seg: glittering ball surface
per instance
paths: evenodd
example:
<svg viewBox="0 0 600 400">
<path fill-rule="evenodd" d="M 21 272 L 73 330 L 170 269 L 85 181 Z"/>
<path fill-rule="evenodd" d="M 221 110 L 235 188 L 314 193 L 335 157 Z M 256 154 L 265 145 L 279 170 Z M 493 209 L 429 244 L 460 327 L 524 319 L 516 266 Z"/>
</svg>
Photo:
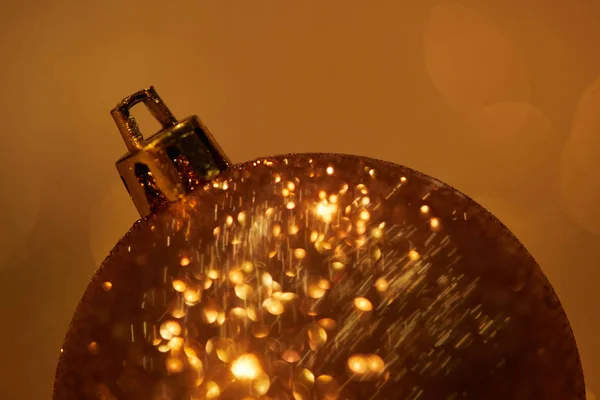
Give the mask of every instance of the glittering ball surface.
<svg viewBox="0 0 600 400">
<path fill-rule="evenodd" d="M 259 160 L 231 168 L 208 186 L 200 188 L 184 200 L 135 225 L 131 232 L 118 244 L 93 278 L 76 312 L 63 348 L 56 379 L 55 400 L 117 399 L 126 400 L 255 399 L 436 399 L 528 399 L 565 400 L 585 398 L 579 357 L 569 324 L 552 288 L 533 259 L 507 229 L 481 207 L 453 189 L 410 169 L 375 160 L 337 155 L 291 155 Z"/>
</svg>

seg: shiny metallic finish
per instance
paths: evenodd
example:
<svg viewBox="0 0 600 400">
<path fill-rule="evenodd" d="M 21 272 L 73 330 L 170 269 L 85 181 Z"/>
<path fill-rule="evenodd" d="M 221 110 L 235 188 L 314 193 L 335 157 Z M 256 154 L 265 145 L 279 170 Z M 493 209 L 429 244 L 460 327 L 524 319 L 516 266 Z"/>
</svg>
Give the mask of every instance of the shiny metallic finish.
<svg viewBox="0 0 600 400">
<path fill-rule="evenodd" d="M 505 227 L 481 207 L 453 189 L 407 168 L 375 160 L 340 155 L 302 154 L 262 159 L 229 168 L 211 183 L 135 225 L 128 235 L 118 244 L 92 280 L 76 312 L 62 352 L 55 385 L 55 400 L 119 399 L 124 400 L 257 399 L 402 399 L 573 400 L 586 398 L 578 351 L 568 322 L 556 295 L 534 260 Z"/>
<path fill-rule="evenodd" d="M 199 186 L 211 180 L 230 165 L 229 160 L 211 134 L 196 115 L 180 121 L 176 119 L 157 93 L 153 86 L 140 90 L 124 99 L 110 112 L 128 149 L 128 153 L 118 160 L 116 165 L 122 180 L 142 217 L 148 216 L 168 203 L 177 201 Z M 142 134 L 134 118 L 131 114 L 131 109 L 139 103 L 143 103 L 162 126 L 162 130 L 146 138 Z"/>
</svg>

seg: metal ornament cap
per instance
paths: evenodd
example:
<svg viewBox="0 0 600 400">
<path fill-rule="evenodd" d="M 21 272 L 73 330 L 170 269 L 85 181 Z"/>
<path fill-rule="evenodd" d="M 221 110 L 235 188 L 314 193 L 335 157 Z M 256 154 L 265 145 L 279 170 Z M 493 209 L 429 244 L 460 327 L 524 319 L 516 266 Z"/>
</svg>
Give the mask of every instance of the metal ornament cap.
<svg viewBox="0 0 600 400">
<path fill-rule="evenodd" d="M 116 166 L 121 178 L 141 216 L 145 217 L 153 213 L 165 204 L 179 200 L 200 184 L 210 181 L 229 166 L 230 162 L 207 128 L 202 123 L 196 115 L 180 120 L 176 119 L 152 86 L 141 90 L 122 100 L 111 112 L 113 118 L 128 148 L 128 153 L 117 161 Z M 144 138 L 131 112 L 132 107 L 143 102 L 151 113 L 160 123 L 163 129 L 148 138 Z"/>
</svg>

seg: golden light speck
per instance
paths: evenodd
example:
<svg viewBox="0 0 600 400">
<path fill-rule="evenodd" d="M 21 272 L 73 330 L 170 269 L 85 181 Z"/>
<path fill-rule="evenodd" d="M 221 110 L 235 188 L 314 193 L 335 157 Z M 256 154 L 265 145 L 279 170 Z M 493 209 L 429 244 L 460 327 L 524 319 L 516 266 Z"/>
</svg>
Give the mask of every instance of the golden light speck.
<svg viewBox="0 0 600 400">
<path fill-rule="evenodd" d="M 355 225 L 356 233 L 359 235 L 365 234 L 367 225 L 365 221 L 366 220 L 360 219 L 358 220 L 357 220 Z"/>
<path fill-rule="evenodd" d="M 294 257 L 299 260 L 301 260 L 305 258 L 306 254 L 306 250 L 301 248 L 298 248 L 294 250 Z"/>
<path fill-rule="evenodd" d="M 429 222 L 430 228 L 435 231 L 438 230 L 441 226 L 440 220 L 437 218 L 431 218 Z"/>
<path fill-rule="evenodd" d="M 207 277 L 213 280 L 215 280 L 219 278 L 219 272 L 215 269 L 209 269 L 206 273 Z"/>
<path fill-rule="evenodd" d="M 186 291 L 187 287 L 186 283 L 182 280 L 178 279 L 174 280 L 173 279 L 172 285 L 175 291 L 182 293 Z"/>
<path fill-rule="evenodd" d="M 368 365 L 367 361 L 364 356 L 360 355 L 353 355 L 348 358 L 348 366 L 351 372 L 355 374 L 365 374 L 368 370 Z"/>
<path fill-rule="evenodd" d="M 193 376 L 192 374 L 193 379 L 192 386 L 197 387 L 201 385 L 204 379 L 204 367 L 202 362 L 199 358 L 195 357 L 188 357 L 189 364 L 193 370 Z"/>
<path fill-rule="evenodd" d="M 229 271 L 229 278 L 231 282 L 235 285 L 243 284 L 244 280 L 244 276 L 242 272 L 237 269 L 233 269 Z"/>
<path fill-rule="evenodd" d="M 367 299 L 363 297 L 358 297 L 354 299 L 354 304 L 357 309 L 361 311 L 368 312 L 373 310 L 373 306 L 371 302 Z"/>
<path fill-rule="evenodd" d="M 375 287 L 378 292 L 383 292 L 387 290 L 389 286 L 388 282 L 383 278 L 378 278 L 375 283 Z"/>
<path fill-rule="evenodd" d="M 162 323 L 159 330 L 160 334 L 163 339 L 168 340 L 172 339 L 173 337 L 181 334 L 181 325 L 176 321 L 170 320 Z"/>
<path fill-rule="evenodd" d="M 364 195 L 368 194 L 368 191 L 367 187 L 363 184 L 358 184 L 356 188 L 362 195 Z"/>
<path fill-rule="evenodd" d="M 273 174 L 274 178 L 274 181 L 275 183 L 279 183 L 281 180 L 281 175 L 279 173 L 275 173 Z"/>
<path fill-rule="evenodd" d="M 257 377 L 256 377 L 252 383 L 252 387 L 255 392 L 260 396 L 261 396 L 267 393 L 270 387 L 270 379 L 268 375 L 264 372 L 262 370 Z"/>
<path fill-rule="evenodd" d="M 293 363 L 298 362 L 301 358 L 300 354 L 295 350 L 287 350 L 283 352 L 282 357 L 283 360 L 289 363 Z"/>
<path fill-rule="evenodd" d="M 373 229 L 371 232 L 371 236 L 375 239 L 380 239 L 383 237 L 383 233 L 382 229 L 378 228 L 373 228 Z"/>
<path fill-rule="evenodd" d="M 307 294 L 310 298 L 314 299 L 318 299 L 322 298 L 325 294 L 327 290 L 320 285 L 319 286 L 319 282 L 315 282 L 313 281 L 307 285 Z"/>
<path fill-rule="evenodd" d="M 403 183 L 407 181 L 407 178 L 403 176 L 403 177 L 400 178 L 400 181 Z"/>
<path fill-rule="evenodd" d="M 316 231 L 312 231 L 310 235 L 310 242 L 314 243 L 318 238 L 319 237 L 319 233 Z"/>
<path fill-rule="evenodd" d="M 326 169 L 326 173 L 329 175 L 332 175 L 334 172 L 334 168 L 332 166 L 328 166 Z"/>
<path fill-rule="evenodd" d="M 337 324 L 335 320 L 330 318 L 323 318 L 318 321 L 318 322 L 325 330 L 330 331 L 334 330 L 336 328 Z"/>
<path fill-rule="evenodd" d="M 261 325 L 257 324 L 252 326 L 252 335 L 256 338 L 261 339 L 267 337 L 269 334 L 271 329 L 269 325 Z"/>
<path fill-rule="evenodd" d="M 291 201 L 290 201 L 286 203 L 286 208 L 289 210 L 291 210 L 295 208 L 296 206 L 295 202 Z"/>
<path fill-rule="evenodd" d="M 244 319 L 248 317 L 248 313 L 247 313 L 246 309 L 245 309 L 241 307 L 236 307 L 232 309 L 231 309 L 229 313 L 231 318 Z"/>
<path fill-rule="evenodd" d="M 262 284 L 265 286 L 270 287 L 272 286 L 274 281 L 273 280 L 272 276 L 267 272 L 266 272 L 262 274 Z"/>
<path fill-rule="evenodd" d="M 318 282 L 318 286 L 323 289 L 327 290 L 331 288 L 331 284 L 330 283 L 327 279 L 321 278 Z"/>
<path fill-rule="evenodd" d="M 111 282 L 107 281 L 102 284 L 103 291 L 109 291 L 111 290 L 113 286 Z"/>
<path fill-rule="evenodd" d="M 208 289 L 212 286 L 213 280 L 211 278 L 207 277 L 204 278 L 202 289 Z"/>
<path fill-rule="evenodd" d="M 184 365 L 182 360 L 178 358 L 172 357 L 171 357 L 166 360 L 166 367 L 168 372 L 173 374 L 176 373 L 180 373 L 183 369 Z"/>
<path fill-rule="evenodd" d="M 238 379 L 243 380 L 253 380 L 257 378 L 262 371 L 260 364 L 257 357 L 252 354 L 244 354 L 239 357 L 232 362 L 231 367 L 231 371 L 234 376 Z"/>
<path fill-rule="evenodd" d="M 337 203 L 339 198 L 338 197 L 337 195 L 333 194 L 329 196 L 329 202 L 335 204 Z"/>
<path fill-rule="evenodd" d="M 214 350 L 218 358 L 222 361 L 226 363 L 231 363 L 239 349 L 239 348 L 231 338 L 223 337 L 218 337 L 210 340 L 213 342 Z M 207 353 L 208 351 L 208 345 L 207 347 Z"/>
<path fill-rule="evenodd" d="M 370 354 L 366 356 L 366 358 L 368 365 L 369 370 L 374 373 L 379 373 L 383 372 L 385 368 L 385 364 L 383 360 L 379 355 L 375 354 Z"/>
<path fill-rule="evenodd" d="M 410 252 L 409 250 L 408 256 L 411 261 L 416 261 L 420 258 L 420 254 L 416 251 L 415 250 L 411 250 Z"/>
<path fill-rule="evenodd" d="M 342 262 L 338 261 L 334 261 L 333 263 L 332 261 L 332 268 L 335 270 L 342 270 L 345 266 Z"/>
<path fill-rule="evenodd" d="M 359 216 L 362 220 L 366 221 L 369 220 L 370 216 L 370 213 L 366 210 L 362 210 L 364 211 L 361 211 Z"/>
<path fill-rule="evenodd" d="M 171 350 L 169 346 L 168 347 L 168 343 L 163 343 L 165 344 L 160 344 L 157 348 L 158 351 L 162 353 L 166 353 L 170 351 Z"/>
<path fill-rule="evenodd" d="M 265 309 L 271 314 L 277 316 L 283 314 L 285 309 L 281 301 L 271 298 L 267 298 L 262 304 Z"/>
<path fill-rule="evenodd" d="M 308 336 L 308 340 L 310 348 L 314 351 L 316 351 L 322 347 L 326 342 L 328 337 L 326 331 L 317 323 L 313 323 L 310 327 L 307 332 Z"/>
<path fill-rule="evenodd" d="M 205 304 L 202 310 L 202 318 L 205 323 L 210 325 L 215 323 L 218 322 L 219 317 L 221 310 L 221 309 L 217 304 L 213 303 Z"/>
<path fill-rule="evenodd" d="M 237 219 L 240 224 L 245 224 L 246 220 L 246 213 L 244 212 L 240 212 L 238 215 Z"/>
<path fill-rule="evenodd" d="M 90 354 L 97 355 L 98 353 L 98 344 L 95 342 L 91 342 L 88 346 L 88 350 Z"/>
<path fill-rule="evenodd" d="M 287 182 L 287 186 L 286 184 L 288 190 L 290 191 L 294 191 L 295 189 L 295 185 L 294 183 L 290 181 L 291 182 Z"/>
<path fill-rule="evenodd" d="M 370 203 L 370 198 L 366 196 L 361 199 L 361 204 L 364 206 L 368 206 Z"/>
<path fill-rule="evenodd" d="M 218 384 L 212 381 L 206 383 L 206 399 L 209 400 L 217 399 L 220 396 L 221 392 L 220 388 Z"/>
<path fill-rule="evenodd" d="M 283 188 L 282 191 L 282 196 L 285 197 L 289 197 L 290 193 L 290 190 L 286 188 Z"/>
<path fill-rule="evenodd" d="M 315 377 L 312 371 L 308 369 L 304 368 L 298 372 L 296 376 L 296 380 L 304 384 L 309 387 L 313 384 L 315 383 Z"/>
<path fill-rule="evenodd" d="M 258 321 L 258 316 L 256 311 L 255 308 L 251 307 L 247 307 L 246 309 L 246 313 L 248 317 L 250 320 L 255 322 Z"/>
<path fill-rule="evenodd" d="M 171 315 L 175 318 L 179 319 L 184 317 L 186 316 L 186 312 L 184 308 L 182 307 L 176 307 L 171 311 Z"/>
<path fill-rule="evenodd" d="M 193 305 L 197 304 L 200 300 L 201 294 L 200 290 L 188 288 L 183 294 L 184 299 L 185 303 L 189 305 Z"/>
<path fill-rule="evenodd" d="M 360 233 L 358 234 L 362 235 L 356 239 L 355 242 L 355 246 L 358 250 L 359 249 L 364 246 L 367 242 L 367 237 L 361 234 L 365 232 L 364 231 L 362 228 Z M 357 230 L 357 234 L 359 232 L 358 228 Z"/>
<path fill-rule="evenodd" d="M 275 224 L 272 229 L 272 232 L 273 236 L 278 237 L 281 233 L 281 226 L 279 224 Z"/>
<path fill-rule="evenodd" d="M 244 261 L 246 262 L 243 262 L 241 267 L 242 271 L 246 273 L 250 273 L 252 272 L 254 268 L 252 262 L 248 261 Z"/>
<path fill-rule="evenodd" d="M 226 218 L 226 222 L 227 226 L 232 226 L 234 221 L 232 216 L 227 216 Z"/>
<path fill-rule="evenodd" d="M 277 292 L 278 294 L 279 300 L 286 302 L 292 301 L 298 297 L 296 293 L 290 292 Z"/>
<path fill-rule="evenodd" d="M 190 263 L 190 259 L 187 257 L 182 257 L 180 260 L 180 265 L 183 266 L 188 266 Z"/>
<path fill-rule="evenodd" d="M 184 339 L 180 337 L 174 337 L 168 342 L 168 346 L 173 350 L 177 350 L 175 351 L 182 349 L 184 343 Z"/>
<path fill-rule="evenodd" d="M 290 235 L 294 235 L 298 233 L 300 228 L 297 225 L 293 224 L 289 226 L 288 232 Z"/>
<path fill-rule="evenodd" d="M 214 228 L 213 233 L 213 234 L 216 238 L 220 233 L 220 229 L 221 228 L 218 227 Z"/>
<path fill-rule="evenodd" d="M 246 284 L 239 284 L 234 287 L 234 289 L 235 293 L 238 298 L 242 300 L 248 300 L 248 299 L 253 293 L 253 289 L 250 285 Z"/>
<path fill-rule="evenodd" d="M 329 203 L 324 200 L 324 201 L 317 204 L 316 209 L 316 214 L 325 222 L 331 222 L 333 218 L 333 217 L 337 210 L 337 206 L 334 204 Z"/>
<path fill-rule="evenodd" d="M 339 398 L 339 393 L 340 385 L 332 376 L 328 375 L 321 375 L 316 379 L 315 384 L 316 398 L 324 400 L 335 400 Z"/>
<path fill-rule="evenodd" d="M 420 209 L 421 213 L 426 214 L 428 214 L 430 210 L 429 206 L 425 205 L 421 206 Z"/>
<path fill-rule="evenodd" d="M 377 170 L 373 169 L 370 169 L 369 171 L 369 175 L 373 178 L 377 177 L 378 173 L 377 174 Z"/>
</svg>

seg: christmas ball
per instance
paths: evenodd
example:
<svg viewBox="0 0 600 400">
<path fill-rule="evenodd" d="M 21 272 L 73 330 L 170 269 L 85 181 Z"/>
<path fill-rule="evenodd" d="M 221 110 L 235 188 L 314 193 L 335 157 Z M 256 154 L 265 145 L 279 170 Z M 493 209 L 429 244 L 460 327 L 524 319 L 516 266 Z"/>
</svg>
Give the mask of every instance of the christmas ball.
<svg viewBox="0 0 600 400">
<path fill-rule="evenodd" d="M 54 398 L 59 400 L 324 399 L 488 399 L 585 399 L 585 391 L 578 352 L 566 315 L 542 271 L 518 240 L 491 214 L 463 194 L 437 180 L 401 166 L 367 158 L 333 154 L 294 154 L 260 159 L 227 168 L 215 178 L 139 221 L 113 250 L 90 282 L 74 316 L 62 350 L 56 377 Z"/>
</svg>

